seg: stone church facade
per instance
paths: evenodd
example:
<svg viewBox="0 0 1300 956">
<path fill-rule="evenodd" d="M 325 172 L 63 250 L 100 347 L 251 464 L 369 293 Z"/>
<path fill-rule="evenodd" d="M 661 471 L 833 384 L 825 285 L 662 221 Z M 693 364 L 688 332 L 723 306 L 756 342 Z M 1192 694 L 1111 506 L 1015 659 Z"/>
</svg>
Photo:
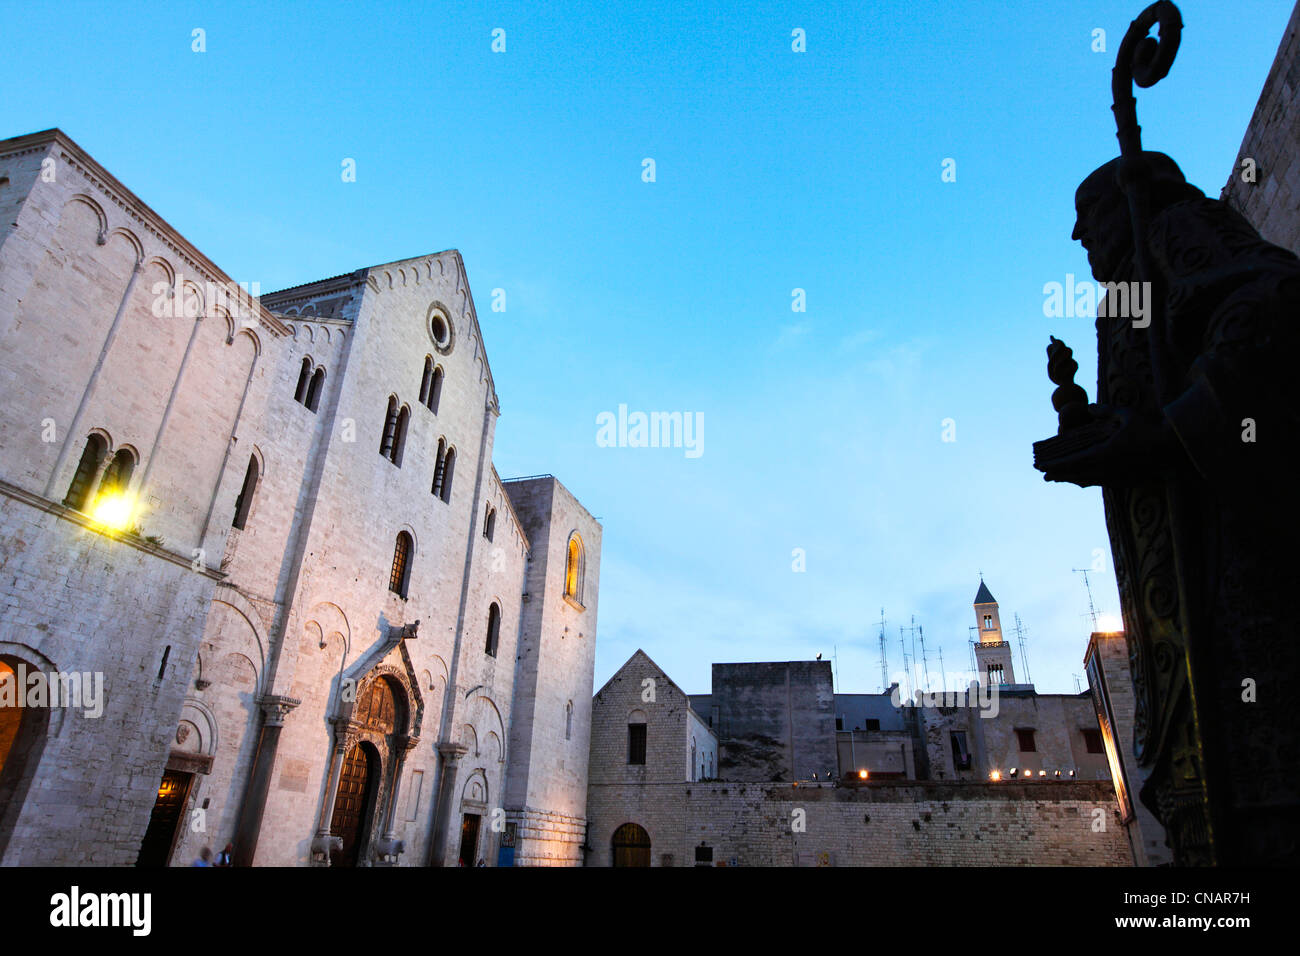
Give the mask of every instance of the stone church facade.
<svg viewBox="0 0 1300 956">
<path fill-rule="evenodd" d="M 0 611 L 0 693 L 20 678 L 67 689 L 71 677 L 102 681 L 101 714 L 72 700 L 0 711 L 0 864 L 188 864 L 201 850 L 232 845 L 237 865 L 581 865 L 602 528 L 558 480 L 548 475 L 504 482 L 491 464 L 498 399 L 462 260 L 455 250 L 378 266 L 263 296 L 236 283 L 59 130 L 0 141 Z"/>
</svg>

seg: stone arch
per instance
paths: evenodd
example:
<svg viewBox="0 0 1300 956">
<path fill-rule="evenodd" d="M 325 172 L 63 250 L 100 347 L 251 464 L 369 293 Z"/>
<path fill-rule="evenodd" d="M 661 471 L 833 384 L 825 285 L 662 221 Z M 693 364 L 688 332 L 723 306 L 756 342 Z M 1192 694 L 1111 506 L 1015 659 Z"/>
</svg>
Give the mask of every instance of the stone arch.
<svg viewBox="0 0 1300 956">
<path fill-rule="evenodd" d="M 461 801 L 462 806 L 469 805 L 486 808 L 490 797 L 489 783 L 485 771 L 481 768 L 474 768 L 467 777 L 462 789 Z"/>
<path fill-rule="evenodd" d="M 639 723 L 648 723 L 647 715 L 645 711 L 640 709 L 632 709 L 629 713 L 626 722 L 630 724 Z"/>
<path fill-rule="evenodd" d="M 246 337 L 251 340 L 253 348 L 253 356 L 255 359 L 261 355 L 262 349 L 262 345 L 259 337 L 254 330 L 247 327 L 242 327 L 237 332 L 232 331 L 229 337 L 231 346 L 237 340 L 242 337 Z M 229 327 L 233 330 L 234 326 L 233 320 L 228 318 Z"/>
<path fill-rule="evenodd" d="M 485 756 L 489 757 L 496 756 L 496 763 L 504 763 L 505 757 L 504 746 L 501 739 L 495 731 L 489 731 L 486 736 L 485 741 Z"/>
<path fill-rule="evenodd" d="M 182 300 L 181 305 L 181 315 L 185 316 L 185 302 L 187 294 L 192 294 L 197 304 L 197 315 L 201 317 L 207 314 L 207 304 L 202 289 L 193 281 L 185 278 L 181 283 L 180 288 Z"/>
<path fill-rule="evenodd" d="M 320 601 L 313 605 L 307 615 L 308 621 L 315 621 L 322 634 L 327 635 L 337 633 L 342 636 L 344 645 L 343 649 L 344 659 L 351 651 L 351 629 L 346 613 L 338 605 L 328 601 Z"/>
<path fill-rule="evenodd" d="M 471 713 L 475 714 L 477 723 L 481 726 L 486 722 L 489 733 L 495 732 L 499 743 L 505 740 L 504 722 L 499 709 L 493 700 L 481 694 L 473 699 Z M 500 759 L 504 760 L 504 748 Z"/>
<path fill-rule="evenodd" d="M 143 264 L 144 260 L 144 252 L 143 245 L 140 239 L 133 230 L 125 227 L 118 227 L 113 229 L 108 233 L 107 240 L 110 241 L 114 238 L 119 236 L 125 240 L 135 252 L 137 265 Z"/>
<path fill-rule="evenodd" d="M 173 749 L 178 749 L 210 756 L 215 756 L 218 744 L 218 722 L 216 716 L 206 703 L 196 697 L 187 696 L 183 702 L 177 736 Z M 188 737 L 183 739 L 179 731 L 179 726 L 186 723 L 193 727 L 197 735 L 197 741 Z"/>
<path fill-rule="evenodd" d="M 11 836 L 41 762 L 48 739 L 59 734 L 66 708 L 40 707 L 6 708 L 0 712 L 0 859 L 4 856 Z M 0 675 L 10 681 L 15 691 L 19 691 L 17 671 L 52 673 L 58 670 L 46 656 L 28 645 L 0 640 Z M 51 711 L 59 712 L 51 728 Z"/>
<path fill-rule="evenodd" d="M 256 654 L 256 664 L 259 675 L 262 671 L 268 642 L 258 612 L 248 600 L 233 586 L 227 583 L 220 583 L 214 590 L 213 605 L 223 605 L 246 624 L 252 639 L 252 645 L 248 648 Z"/>
<path fill-rule="evenodd" d="M 169 285 L 174 288 L 176 280 L 176 270 L 172 263 L 164 257 L 159 255 L 154 255 L 145 261 L 144 266 L 158 266 L 168 278 Z"/>
<path fill-rule="evenodd" d="M 94 214 L 98 221 L 97 242 L 102 245 L 107 242 L 108 227 L 106 213 L 100 204 L 91 197 L 83 193 L 77 193 L 72 196 L 63 207 L 65 211 L 70 204 L 78 203 L 87 206 Z"/>
<path fill-rule="evenodd" d="M 479 756 L 479 750 L 477 736 L 475 729 L 471 724 L 466 723 L 462 725 L 460 735 L 460 740 L 467 748 L 467 753 L 475 756 Z"/>
</svg>

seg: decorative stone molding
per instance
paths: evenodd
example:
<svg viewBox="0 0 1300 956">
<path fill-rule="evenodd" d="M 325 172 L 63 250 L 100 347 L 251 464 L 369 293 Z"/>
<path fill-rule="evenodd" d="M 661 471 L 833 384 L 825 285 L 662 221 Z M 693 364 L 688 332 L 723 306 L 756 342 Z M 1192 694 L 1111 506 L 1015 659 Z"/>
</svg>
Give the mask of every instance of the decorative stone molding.
<svg viewBox="0 0 1300 956">
<path fill-rule="evenodd" d="M 281 695 L 263 695 L 258 701 L 264 716 L 264 721 L 267 726 L 283 726 L 284 720 L 293 709 L 300 705 L 300 700 Z"/>
</svg>

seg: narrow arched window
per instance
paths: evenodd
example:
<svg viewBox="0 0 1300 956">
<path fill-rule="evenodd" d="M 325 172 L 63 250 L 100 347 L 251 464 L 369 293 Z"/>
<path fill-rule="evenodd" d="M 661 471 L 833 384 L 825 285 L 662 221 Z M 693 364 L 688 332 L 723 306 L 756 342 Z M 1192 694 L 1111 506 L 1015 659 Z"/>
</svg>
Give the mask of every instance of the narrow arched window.
<svg viewBox="0 0 1300 956">
<path fill-rule="evenodd" d="M 442 477 L 440 493 L 441 499 L 445 502 L 450 502 L 452 489 L 452 485 L 456 452 L 454 448 L 449 447 L 447 450 L 442 471 Z"/>
<path fill-rule="evenodd" d="M 582 602 L 585 557 L 583 545 L 580 536 L 575 532 L 571 536 L 568 543 L 564 594 L 581 606 Z"/>
<path fill-rule="evenodd" d="M 431 489 L 431 493 L 436 496 L 441 497 L 441 490 L 443 479 L 446 454 L 446 440 L 439 438 L 435 464 L 435 473 Z"/>
<path fill-rule="evenodd" d="M 570 741 L 572 734 L 573 703 L 570 700 L 566 705 L 566 722 L 565 739 Z"/>
<path fill-rule="evenodd" d="M 304 356 L 294 396 L 294 400 L 300 403 L 304 403 L 308 388 L 311 374 L 311 359 Z"/>
<path fill-rule="evenodd" d="M 409 581 L 412 546 L 412 540 L 410 534 L 403 530 L 397 536 L 389 585 L 389 590 L 403 598 L 407 597 L 407 592 Z"/>
<path fill-rule="evenodd" d="M 501 616 L 499 607 L 495 602 L 490 605 L 489 612 L 486 644 L 485 651 L 489 656 L 496 657 L 498 648 Z"/>
<path fill-rule="evenodd" d="M 381 455 L 392 461 L 399 412 L 397 398 L 390 395 L 381 442 Z"/>
<path fill-rule="evenodd" d="M 438 409 L 442 385 L 444 376 L 443 371 L 440 367 L 435 367 L 432 372 L 426 405 L 432 412 L 436 413 Z"/>
<path fill-rule="evenodd" d="M 484 536 L 488 541 L 493 541 L 496 512 L 492 506 L 488 504 L 484 525 Z"/>
<path fill-rule="evenodd" d="M 431 382 L 433 371 L 433 365 L 431 355 L 425 357 L 419 396 L 419 402 L 424 405 L 428 406 L 429 402 Z"/>
<path fill-rule="evenodd" d="M 234 518 L 232 524 L 233 528 L 244 529 L 250 511 L 254 493 L 259 477 L 259 470 L 256 457 L 251 455 L 241 489 L 236 501 Z"/>
<path fill-rule="evenodd" d="M 97 494 L 101 497 L 114 494 L 121 494 L 125 492 L 129 484 L 134 469 L 135 459 L 131 452 L 126 449 L 120 449 L 106 468 Z"/>
<path fill-rule="evenodd" d="M 408 430 L 410 417 L 410 410 L 408 406 L 402 406 L 397 419 L 394 436 L 392 453 L 390 459 L 394 464 L 401 467 L 405 442 Z"/>
<path fill-rule="evenodd" d="M 107 443 L 100 435 L 90 434 L 63 504 L 75 510 L 85 510 L 89 497 L 91 485 L 107 450 Z"/>
<path fill-rule="evenodd" d="M 318 367 L 312 376 L 306 394 L 304 403 L 308 409 L 314 412 L 317 411 L 325 377 L 325 371 L 323 367 Z"/>
</svg>

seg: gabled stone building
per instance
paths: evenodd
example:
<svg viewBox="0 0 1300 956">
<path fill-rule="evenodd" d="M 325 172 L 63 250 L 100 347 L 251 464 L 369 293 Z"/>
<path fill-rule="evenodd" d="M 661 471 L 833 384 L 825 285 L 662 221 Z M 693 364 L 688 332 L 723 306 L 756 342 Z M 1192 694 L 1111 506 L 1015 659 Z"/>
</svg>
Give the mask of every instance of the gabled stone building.
<svg viewBox="0 0 1300 956">
<path fill-rule="evenodd" d="M 227 275 L 60 131 L 0 141 L 0 600 L 0 692 L 19 675 L 100 675 L 103 708 L 40 705 L 0 712 L 0 864 L 186 864 L 204 847 L 232 846 L 237 864 L 580 864 L 602 528 L 563 485 L 549 475 L 503 482 L 491 464 L 498 400 L 462 258 L 453 250 L 365 269 L 257 298 Z"/>
</svg>

